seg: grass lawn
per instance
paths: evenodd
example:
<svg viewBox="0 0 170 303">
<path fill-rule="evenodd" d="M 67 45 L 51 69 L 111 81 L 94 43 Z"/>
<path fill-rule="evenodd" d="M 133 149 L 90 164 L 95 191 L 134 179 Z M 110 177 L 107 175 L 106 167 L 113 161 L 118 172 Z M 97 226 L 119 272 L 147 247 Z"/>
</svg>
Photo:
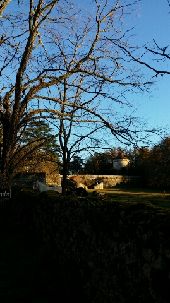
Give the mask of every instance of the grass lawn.
<svg viewBox="0 0 170 303">
<path fill-rule="evenodd" d="M 110 189 L 98 190 L 99 193 L 103 195 L 104 194 L 106 195 L 114 201 L 119 202 L 123 202 L 128 203 L 126 202 L 132 203 L 130 202 L 139 203 L 149 203 L 155 206 L 163 208 L 170 208 L 170 192 L 163 192 L 150 190 L 140 189 L 120 189 L 116 188 L 114 189 Z"/>
</svg>

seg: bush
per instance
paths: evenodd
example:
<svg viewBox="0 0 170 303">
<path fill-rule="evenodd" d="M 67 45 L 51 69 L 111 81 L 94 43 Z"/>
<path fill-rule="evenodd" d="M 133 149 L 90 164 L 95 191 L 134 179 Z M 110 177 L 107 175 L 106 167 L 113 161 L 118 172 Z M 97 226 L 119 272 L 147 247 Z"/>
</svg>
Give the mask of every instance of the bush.
<svg viewBox="0 0 170 303">
<path fill-rule="evenodd" d="M 37 193 L 31 189 L 25 188 L 24 188 L 19 191 L 19 190 L 15 192 L 12 191 L 12 197 L 9 204 L 9 207 L 8 207 L 12 217 L 12 220 L 14 220 L 16 226 L 18 225 L 19 228 L 23 228 L 32 229 L 33 227 L 33 220 L 35 204 L 37 201 L 38 197 L 38 193 Z"/>
<path fill-rule="evenodd" d="M 50 267 L 52 271 L 59 271 L 63 282 L 63 288 L 67 289 L 66 284 L 76 291 L 80 290 L 79 301 L 96 303 L 127 302 L 137 301 L 139 303 L 143 303 L 147 301 L 156 303 L 169 302 L 164 292 L 156 288 L 155 284 L 154 275 L 159 273 L 161 274 L 166 272 L 166 278 L 170 267 L 170 262 L 166 260 L 170 255 L 170 246 L 169 235 L 165 236 L 165 230 L 169 230 L 170 224 L 170 214 L 160 212 L 148 205 L 127 203 L 126 205 L 97 197 L 91 196 L 81 199 L 69 196 L 65 197 L 57 197 L 50 199 L 43 195 L 36 205 L 36 227 L 38 232 L 49 252 L 51 263 Z"/>
</svg>

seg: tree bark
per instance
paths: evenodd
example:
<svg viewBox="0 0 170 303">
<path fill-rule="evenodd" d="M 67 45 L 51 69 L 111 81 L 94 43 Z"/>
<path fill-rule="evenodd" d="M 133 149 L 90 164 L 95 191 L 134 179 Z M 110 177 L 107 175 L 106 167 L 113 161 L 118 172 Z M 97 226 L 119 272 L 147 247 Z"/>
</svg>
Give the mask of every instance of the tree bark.
<svg viewBox="0 0 170 303">
<path fill-rule="evenodd" d="M 66 149 L 66 146 L 63 151 L 63 173 L 62 188 L 62 194 L 65 195 L 67 190 L 67 180 L 69 172 L 70 158 L 69 153 Z"/>
</svg>

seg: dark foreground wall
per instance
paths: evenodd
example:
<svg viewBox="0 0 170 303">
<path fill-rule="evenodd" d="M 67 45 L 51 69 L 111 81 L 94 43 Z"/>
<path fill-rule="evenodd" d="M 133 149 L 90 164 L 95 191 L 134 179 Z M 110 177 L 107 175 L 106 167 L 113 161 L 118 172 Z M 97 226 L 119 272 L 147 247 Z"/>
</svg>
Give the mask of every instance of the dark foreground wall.
<svg viewBox="0 0 170 303">
<path fill-rule="evenodd" d="M 42 193 L 36 204 L 36 209 L 34 219 L 39 239 L 42 239 L 44 244 L 49 254 L 49 270 L 55 278 L 59 273 L 59 279 L 63 282 L 64 291 L 71 289 L 81 302 L 107 303 L 150 302 L 157 302 L 161 303 L 170 302 L 170 212 L 148 205 L 131 203 L 121 204 L 117 202 L 109 201 L 96 197 L 78 199 L 72 198 L 50 197 Z"/>
</svg>

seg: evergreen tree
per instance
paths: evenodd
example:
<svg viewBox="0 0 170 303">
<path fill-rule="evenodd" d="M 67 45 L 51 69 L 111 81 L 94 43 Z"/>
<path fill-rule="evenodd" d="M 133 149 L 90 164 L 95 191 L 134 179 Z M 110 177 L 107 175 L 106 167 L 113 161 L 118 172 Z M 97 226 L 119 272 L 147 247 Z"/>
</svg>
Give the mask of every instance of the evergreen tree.
<svg viewBox="0 0 170 303">
<path fill-rule="evenodd" d="M 70 173 L 73 174 L 78 174 L 82 172 L 83 170 L 83 160 L 78 156 L 74 156 L 71 162 L 70 163 Z"/>
<path fill-rule="evenodd" d="M 23 146 L 27 146 L 28 155 L 24 160 L 19 167 L 17 171 L 23 171 L 36 172 L 43 171 L 47 173 L 47 175 L 58 174 L 59 170 L 59 148 L 56 141 L 56 136 L 52 134 L 52 130 L 47 122 L 43 121 L 32 121 L 25 130 L 21 143 Z"/>
<path fill-rule="evenodd" d="M 59 147 L 56 140 L 56 134 L 55 136 L 52 132 L 52 129 L 47 122 L 43 121 L 39 120 L 41 121 L 31 121 L 25 130 L 22 141 L 22 143 L 27 144 L 35 142 L 36 145 L 37 143 L 37 149 L 47 153 L 58 154 L 59 150 Z"/>
<path fill-rule="evenodd" d="M 154 146 L 151 152 L 150 161 L 150 165 L 148 168 L 150 178 L 149 179 L 149 184 L 150 186 L 162 189 L 170 189 L 170 137 L 168 137 L 164 139 L 160 142 L 161 143 Z"/>
</svg>

